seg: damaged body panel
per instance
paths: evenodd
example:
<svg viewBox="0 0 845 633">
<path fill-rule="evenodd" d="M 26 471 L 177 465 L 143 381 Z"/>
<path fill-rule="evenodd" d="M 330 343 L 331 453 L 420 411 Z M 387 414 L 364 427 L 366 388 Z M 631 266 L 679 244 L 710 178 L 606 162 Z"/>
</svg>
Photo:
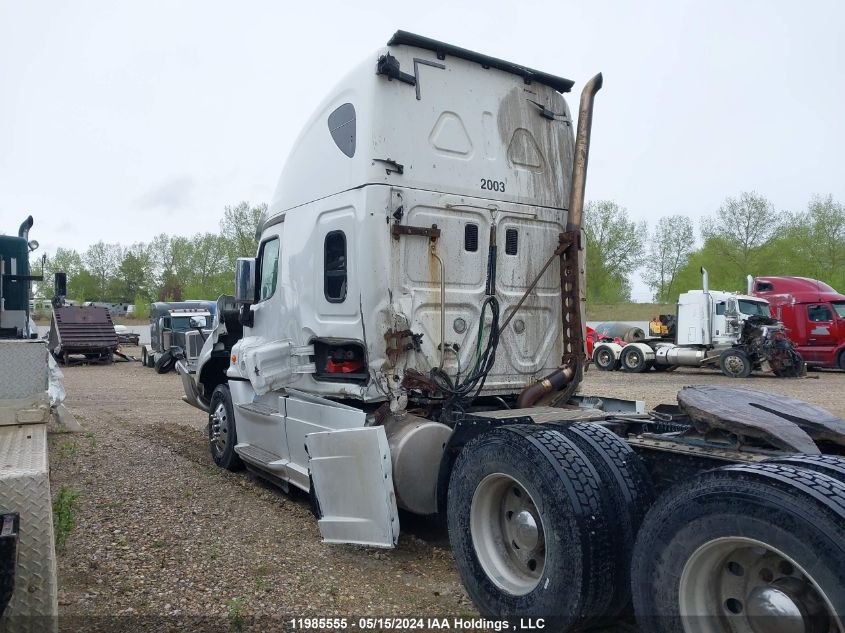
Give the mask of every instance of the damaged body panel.
<svg viewBox="0 0 845 633">
<path fill-rule="evenodd" d="M 318 523 L 324 541 L 330 543 L 349 543 L 390 548 L 395 546 L 399 536 L 399 520 L 393 487 L 390 452 L 383 427 L 374 427 L 326 432 L 310 433 L 306 438 L 306 448 L 310 457 L 309 465 L 320 515 Z"/>
</svg>

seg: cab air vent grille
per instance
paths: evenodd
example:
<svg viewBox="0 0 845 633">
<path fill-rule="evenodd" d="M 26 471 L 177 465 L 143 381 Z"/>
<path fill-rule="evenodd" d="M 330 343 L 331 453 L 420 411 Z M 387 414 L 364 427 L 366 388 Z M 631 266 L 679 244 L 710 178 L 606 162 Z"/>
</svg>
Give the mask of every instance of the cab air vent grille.
<svg viewBox="0 0 845 633">
<path fill-rule="evenodd" d="M 472 223 L 465 225 L 464 246 L 466 251 L 471 252 L 476 252 L 478 249 L 478 225 Z"/>
<path fill-rule="evenodd" d="M 506 229 L 506 238 L 505 251 L 507 255 L 516 255 L 518 251 L 518 233 L 517 229 Z"/>
</svg>

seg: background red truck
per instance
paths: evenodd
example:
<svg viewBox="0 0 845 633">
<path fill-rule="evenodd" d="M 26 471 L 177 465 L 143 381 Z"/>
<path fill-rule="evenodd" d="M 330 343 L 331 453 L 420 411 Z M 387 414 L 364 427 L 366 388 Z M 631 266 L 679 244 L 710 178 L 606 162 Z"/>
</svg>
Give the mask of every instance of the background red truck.
<svg viewBox="0 0 845 633">
<path fill-rule="evenodd" d="M 769 300 L 772 316 L 783 322 L 797 350 L 809 366 L 845 369 L 845 296 L 821 281 L 800 277 L 754 277 L 748 276 L 748 294 Z"/>
</svg>

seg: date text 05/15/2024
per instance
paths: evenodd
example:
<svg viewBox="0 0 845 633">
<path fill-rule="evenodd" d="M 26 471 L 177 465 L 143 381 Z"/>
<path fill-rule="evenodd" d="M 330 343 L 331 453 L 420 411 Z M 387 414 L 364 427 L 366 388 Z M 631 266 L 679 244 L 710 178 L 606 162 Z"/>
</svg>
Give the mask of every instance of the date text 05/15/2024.
<svg viewBox="0 0 845 633">
<path fill-rule="evenodd" d="M 290 619 L 288 622 L 293 630 L 341 630 L 356 629 L 361 631 L 388 630 L 406 631 L 410 630 L 427 631 L 453 630 L 464 631 L 537 631 L 545 629 L 545 620 L 541 618 L 521 618 L 517 621 L 511 622 L 504 620 L 491 620 L 482 618 L 434 617 L 371 617 L 349 618 L 325 617 L 302 617 Z"/>
</svg>

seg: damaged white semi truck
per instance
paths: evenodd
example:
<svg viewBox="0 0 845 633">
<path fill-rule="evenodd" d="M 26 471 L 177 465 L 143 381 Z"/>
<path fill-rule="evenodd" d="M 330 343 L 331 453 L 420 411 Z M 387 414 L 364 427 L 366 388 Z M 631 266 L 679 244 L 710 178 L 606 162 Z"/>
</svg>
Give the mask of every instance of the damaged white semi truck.
<svg viewBox="0 0 845 633">
<path fill-rule="evenodd" d="M 818 407 L 772 394 L 734 388 L 692 387 L 679 393 L 679 406 L 662 406 L 647 414 L 636 403 L 575 396 L 584 368 L 582 215 L 593 100 L 603 81 L 599 74 L 583 88 L 576 134 L 565 98 L 572 81 L 401 31 L 343 79 L 318 108 L 294 146 L 263 224 L 256 258 L 238 260 L 235 297 L 220 297 L 214 325 L 194 371 L 179 363 L 188 402 L 208 412 L 210 452 L 218 465 L 233 470 L 245 466 L 282 486 L 310 491 L 325 541 L 393 547 L 399 535 L 399 508 L 421 515 L 445 514 L 453 553 L 465 588 L 483 616 L 544 618 L 551 630 L 575 630 L 619 616 L 630 602 L 644 631 L 841 631 L 845 602 L 845 462 L 845 422 Z"/>
</svg>

